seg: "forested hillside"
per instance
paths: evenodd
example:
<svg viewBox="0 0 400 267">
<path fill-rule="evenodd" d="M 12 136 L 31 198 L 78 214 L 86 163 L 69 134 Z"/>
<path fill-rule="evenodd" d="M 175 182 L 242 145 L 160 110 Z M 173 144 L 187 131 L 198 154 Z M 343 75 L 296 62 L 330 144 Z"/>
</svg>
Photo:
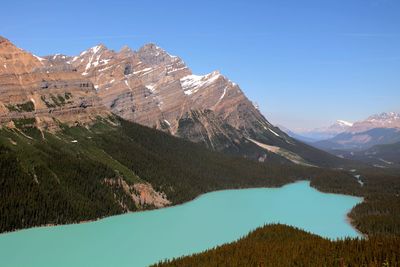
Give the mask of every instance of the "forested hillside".
<svg viewBox="0 0 400 267">
<path fill-rule="evenodd" d="M 232 267 L 247 266 L 262 267 L 313 266 L 317 267 L 326 266 L 332 267 L 339 266 L 372 266 L 377 267 L 392 266 L 394 267 L 399 266 L 400 258 L 400 236 L 384 237 L 372 237 L 369 239 L 347 239 L 335 241 L 331 241 L 295 228 L 283 225 L 267 225 L 255 230 L 245 237 L 235 242 L 218 247 L 197 255 L 182 258 L 153 265 L 155 267 L 178 267 L 185 266 Z"/>
<path fill-rule="evenodd" d="M 280 186 L 301 179 L 312 179 L 315 184 L 324 184 L 328 190 L 361 195 L 358 184 L 352 176 L 344 172 L 299 166 L 293 164 L 283 165 L 271 162 L 261 163 L 210 151 L 201 145 L 192 143 L 149 128 L 113 117 L 108 120 L 100 119 L 90 127 L 61 125 L 61 131 L 54 133 L 41 131 L 34 127 L 32 119 L 19 119 L 14 121 L 16 128 L 12 129 L 4 128 L 0 130 L 0 232 L 48 224 L 72 223 L 132 211 L 153 208 L 159 203 L 175 204 L 190 200 L 202 193 L 220 189 L 269 186 L 268 187 Z M 138 199 L 143 193 L 154 197 L 154 202 Z M 137 185 L 149 185 L 153 187 L 143 192 Z"/>
</svg>

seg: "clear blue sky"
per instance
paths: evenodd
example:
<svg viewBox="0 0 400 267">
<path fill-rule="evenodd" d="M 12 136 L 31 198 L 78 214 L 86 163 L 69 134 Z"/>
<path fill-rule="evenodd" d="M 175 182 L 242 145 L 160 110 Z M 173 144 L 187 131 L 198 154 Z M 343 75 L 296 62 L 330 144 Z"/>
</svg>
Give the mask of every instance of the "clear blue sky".
<svg viewBox="0 0 400 267">
<path fill-rule="evenodd" d="M 204 74 L 217 69 L 239 84 L 250 99 L 259 103 L 262 111 L 271 122 L 294 128 L 311 128 L 328 124 L 337 119 L 356 120 L 363 119 L 371 114 L 386 111 L 400 111 L 400 0 L 326 0 L 304 1 L 298 0 L 248 1 L 190 1 L 186 0 L 132 1 L 53 1 L 38 0 L 34 1 L 4 0 L 1 4 L 1 14 L 0 33 L 21 47 L 38 55 L 61 53 L 73 55 L 98 43 L 103 43 L 110 48 L 117 50 L 126 44 L 135 49 L 148 42 L 154 42 L 171 53 L 181 56 L 196 74 Z"/>
</svg>

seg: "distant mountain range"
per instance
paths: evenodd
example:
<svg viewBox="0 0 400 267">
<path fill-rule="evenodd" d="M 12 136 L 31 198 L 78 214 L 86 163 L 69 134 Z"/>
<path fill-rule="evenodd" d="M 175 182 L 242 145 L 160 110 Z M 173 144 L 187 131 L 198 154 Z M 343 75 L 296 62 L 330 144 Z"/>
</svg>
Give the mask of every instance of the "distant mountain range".
<svg viewBox="0 0 400 267">
<path fill-rule="evenodd" d="M 289 135 L 299 140 L 306 142 L 313 142 L 323 140 L 325 140 L 333 137 L 340 133 L 342 133 L 346 131 L 354 125 L 350 122 L 349 122 L 342 120 L 337 120 L 335 123 L 327 127 L 317 128 L 311 130 L 301 131 L 296 131 L 290 130 L 284 127 L 283 128 Z"/>
<path fill-rule="evenodd" d="M 370 148 L 375 145 L 386 144 L 392 144 L 400 141 L 400 128 L 375 128 L 362 132 L 345 132 L 338 135 L 332 138 L 327 140 L 319 141 L 312 143 L 312 145 L 321 149 L 328 150 L 348 150 L 355 151 L 364 150 Z"/>
<path fill-rule="evenodd" d="M 327 127 L 317 128 L 311 130 L 299 131 L 294 131 L 283 127 L 284 131 L 288 133 L 293 137 L 297 136 L 297 139 L 309 142 L 325 140 L 332 138 L 342 133 L 355 133 L 364 132 L 376 128 L 400 128 L 400 114 L 393 112 L 384 113 L 378 114 L 373 115 L 364 120 L 355 122 L 354 123 L 343 120 L 338 120 L 333 124 Z"/>
<path fill-rule="evenodd" d="M 292 137 L 307 143 L 313 146 L 344 158 L 362 161 L 378 166 L 388 167 L 392 167 L 396 165 L 396 157 L 400 158 L 400 152 L 399 147 L 394 145 L 400 141 L 400 114 L 393 112 L 372 115 L 365 120 L 352 123 L 342 121 L 338 121 L 330 127 L 322 128 L 306 132 L 299 133 L 294 133 L 289 130 L 288 133 Z M 318 140 L 324 136 L 329 138 Z M 315 139 L 310 138 L 311 135 Z"/>
<path fill-rule="evenodd" d="M 362 121 L 356 122 L 353 125 L 348 131 L 353 132 L 363 132 L 371 129 L 378 128 L 400 128 L 400 114 L 399 114 L 395 112 L 387 112 L 389 113 L 383 112 L 385 113 L 377 114 L 373 115 Z"/>
</svg>

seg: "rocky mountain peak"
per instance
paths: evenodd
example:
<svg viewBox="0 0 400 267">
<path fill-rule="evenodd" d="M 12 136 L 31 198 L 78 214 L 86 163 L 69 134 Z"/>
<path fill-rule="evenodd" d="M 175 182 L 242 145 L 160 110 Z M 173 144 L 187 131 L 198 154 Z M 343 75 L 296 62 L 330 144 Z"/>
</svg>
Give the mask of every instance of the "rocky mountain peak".
<svg viewBox="0 0 400 267">
<path fill-rule="evenodd" d="M 352 127 L 353 123 L 343 120 L 336 120 L 334 124 L 333 124 L 328 127 L 319 129 L 322 131 L 324 131 L 332 135 L 340 134 L 340 133 L 348 131 L 351 127 Z"/>
<path fill-rule="evenodd" d="M 45 59 L 34 55 L 24 50 L 17 47 L 12 43 L 8 40 L 2 37 L 0 44 L 0 71 L 3 73 L 17 73 L 17 74 L 33 72 L 35 70 L 43 66 Z"/>
<path fill-rule="evenodd" d="M 70 64 L 79 69 L 83 76 L 87 76 L 92 71 L 97 70 L 100 66 L 104 66 L 108 64 L 112 57 L 114 57 L 116 53 L 114 51 L 110 50 L 103 44 L 99 44 L 84 51 L 79 54 L 81 55 L 73 57 L 70 61 L 66 62 Z"/>
<path fill-rule="evenodd" d="M 365 120 L 354 123 L 353 127 L 350 128 L 351 132 L 361 132 L 376 128 L 400 128 L 400 114 L 399 114 L 395 112 L 384 112 L 382 113 L 373 115 L 369 117 Z"/>
<path fill-rule="evenodd" d="M 316 128 L 307 130 L 291 131 L 289 129 L 290 134 L 301 140 L 304 140 L 308 142 L 315 141 L 330 139 L 339 134 L 349 131 L 353 125 L 354 124 L 345 120 L 337 120 L 332 124 L 328 126 Z"/>
<path fill-rule="evenodd" d="M 1 89 L 0 100 L 0 122 L 3 123 L 25 118 L 34 119 L 36 126 L 43 129 L 56 129 L 59 122 L 70 124 L 91 122 L 96 116 L 108 115 L 109 113 L 101 104 L 100 100 L 97 95 L 90 80 L 84 78 L 67 63 L 70 57 L 59 54 L 42 58 L 34 55 L 15 46 L 11 42 L 7 41 L 4 45 L 0 45 L 0 85 Z"/>
<path fill-rule="evenodd" d="M 400 119 L 400 114 L 399 114 L 395 112 L 382 112 L 384 113 L 376 114 L 375 114 L 367 118 L 369 119 L 366 120 L 371 121 L 383 121 L 396 120 Z"/>
<path fill-rule="evenodd" d="M 106 50 L 108 50 L 108 49 L 105 45 L 101 44 L 99 44 L 97 45 L 92 47 L 87 50 L 86 49 L 87 53 L 94 54 L 100 53 Z"/>
<path fill-rule="evenodd" d="M 93 83 L 104 105 L 108 107 L 116 114 L 128 120 L 166 131 L 170 133 L 193 141 L 204 140 L 211 147 L 224 149 L 221 140 L 225 140 L 227 146 L 235 146 L 235 142 L 229 140 L 228 136 L 248 136 L 254 139 L 264 135 L 264 141 L 280 136 L 282 142 L 286 138 L 283 133 L 273 134 L 280 130 L 268 130 L 271 125 L 261 114 L 247 98 L 236 84 L 231 81 L 217 70 L 205 75 L 195 75 L 179 57 L 171 55 L 166 51 L 155 44 L 151 43 L 143 46 L 136 52 L 127 47 L 122 48 L 118 53 L 108 50 L 103 50 L 97 46 L 88 50 L 72 60 L 78 72 Z M 184 122 L 190 120 L 197 122 L 188 128 Z M 198 131 L 202 131 L 202 138 L 197 138 Z M 217 142 L 214 138 L 220 135 Z M 222 124 L 230 125 L 222 128 Z"/>
<path fill-rule="evenodd" d="M 146 44 L 140 48 L 137 52 L 142 62 L 149 65 L 157 65 L 162 64 L 164 65 L 171 64 L 174 62 L 181 61 L 178 57 L 170 55 L 166 51 L 155 44 L 153 43 L 148 43 L 150 44 Z"/>
<path fill-rule="evenodd" d="M 122 47 L 118 53 L 121 54 L 122 54 L 130 56 L 135 52 L 128 46 L 126 45 Z"/>
<path fill-rule="evenodd" d="M 150 52 L 157 53 L 157 52 L 161 53 L 165 53 L 167 52 L 156 44 L 154 43 L 148 43 L 139 48 L 138 52 L 141 53 L 146 52 Z"/>
</svg>

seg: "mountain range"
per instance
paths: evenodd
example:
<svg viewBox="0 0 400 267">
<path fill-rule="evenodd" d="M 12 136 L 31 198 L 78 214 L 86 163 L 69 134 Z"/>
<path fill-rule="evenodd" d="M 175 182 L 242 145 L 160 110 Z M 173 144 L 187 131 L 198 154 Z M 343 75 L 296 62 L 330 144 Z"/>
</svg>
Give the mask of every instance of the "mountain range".
<svg viewBox="0 0 400 267">
<path fill-rule="evenodd" d="M 325 140 L 333 137 L 348 130 L 353 124 L 353 123 L 342 120 L 337 120 L 336 122 L 331 125 L 327 127 L 315 128 L 315 129 L 299 131 L 294 131 L 282 126 L 279 127 L 282 129 L 292 137 L 305 142 L 310 142 L 310 143 L 322 140 Z"/>
<path fill-rule="evenodd" d="M 292 137 L 307 143 L 315 147 L 326 151 L 336 156 L 348 159 L 365 162 L 376 167 L 397 167 L 400 156 L 400 151 L 397 144 L 400 142 L 400 114 L 393 112 L 372 115 L 364 120 L 353 123 L 339 120 L 334 124 L 329 127 L 316 129 L 311 131 L 299 133 L 295 133 L 287 129 L 284 130 Z M 317 140 L 324 137 L 327 139 Z M 314 140 L 310 136 L 315 138 Z"/>
<path fill-rule="evenodd" d="M 316 142 L 312 143 L 315 147 L 326 150 L 341 150 L 358 151 L 367 149 L 372 147 L 376 145 L 387 144 L 392 144 L 400 141 L 400 128 L 374 128 L 369 130 L 361 132 L 345 132 L 341 133 L 334 137 L 330 139 Z"/>
<path fill-rule="evenodd" d="M 330 126 L 326 127 L 317 128 L 310 130 L 296 131 L 290 130 L 284 127 L 285 132 L 289 132 L 292 137 L 297 137 L 297 139 L 307 142 L 313 142 L 330 139 L 342 133 L 358 133 L 367 131 L 372 129 L 379 128 L 400 128 L 400 114 L 393 112 L 385 112 L 373 115 L 364 120 L 358 121 L 353 123 L 343 120 L 338 120 Z"/>
<path fill-rule="evenodd" d="M 114 114 L 126 120 L 169 133 L 174 136 L 203 144 L 210 149 L 262 161 L 270 161 L 289 162 L 306 165 L 331 166 L 342 166 L 346 162 L 296 140 L 292 138 L 269 122 L 245 95 L 238 85 L 217 71 L 204 75 L 194 75 L 181 58 L 169 54 L 155 44 L 147 44 L 136 51 L 124 46 L 118 53 L 100 44 L 82 52 L 78 56 L 54 55 L 40 57 L 18 48 L 5 38 L 0 38 L 0 84 L 2 91 L 0 98 L 0 120 L 10 127 L 15 127 L 12 120 L 22 118 L 34 118 L 33 125 L 43 131 L 57 131 L 60 122 L 69 125 L 83 125 L 89 123 L 98 117 L 105 117 Z"/>
</svg>

